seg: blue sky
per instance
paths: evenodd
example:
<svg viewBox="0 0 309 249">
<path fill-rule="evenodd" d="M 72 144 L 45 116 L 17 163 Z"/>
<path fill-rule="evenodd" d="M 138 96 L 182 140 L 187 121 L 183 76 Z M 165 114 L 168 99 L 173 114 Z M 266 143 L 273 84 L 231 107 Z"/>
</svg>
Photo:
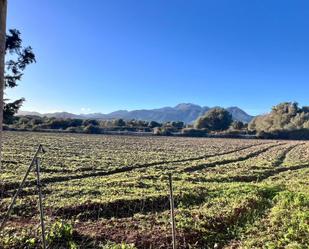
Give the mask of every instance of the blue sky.
<svg viewBox="0 0 309 249">
<path fill-rule="evenodd" d="M 94 0 L 87 1 L 77 0 L 9 0 L 8 13 L 8 28 L 16 28 L 20 30 L 25 44 L 33 47 L 37 57 L 37 63 L 26 70 L 23 80 L 17 88 L 7 91 L 7 97 L 12 99 L 23 97 L 27 99 L 23 109 L 43 112 L 60 111 L 64 110 L 76 113 L 87 112 L 108 112 L 120 109 L 142 109 L 172 106 L 185 101 L 208 106 L 239 106 L 252 115 L 267 112 L 273 105 L 283 101 L 296 101 L 303 105 L 308 105 L 309 79 L 309 0 L 194 0 L 190 1 L 176 0 Z"/>
</svg>

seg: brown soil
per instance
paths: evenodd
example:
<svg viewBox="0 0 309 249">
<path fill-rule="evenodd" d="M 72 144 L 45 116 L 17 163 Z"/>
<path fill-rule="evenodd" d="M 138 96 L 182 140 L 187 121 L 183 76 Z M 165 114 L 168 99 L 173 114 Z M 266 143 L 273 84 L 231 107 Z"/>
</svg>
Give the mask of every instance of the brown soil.
<svg viewBox="0 0 309 249">
<path fill-rule="evenodd" d="M 152 221 L 147 218 L 147 222 L 151 227 L 142 229 L 140 222 L 131 218 L 127 218 L 123 219 L 82 223 L 75 224 L 75 229 L 80 237 L 85 239 L 105 242 L 106 241 L 112 241 L 118 243 L 124 242 L 128 244 L 134 244 L 137 248 L 146 249 L 150 248 L 154 249 L 167 248 L 165 249 L 172 248 L 172 242 L 171 231 L 166 228 L 155 223 L 155 220 Z M 189 248 L 189 244 L 197 246 L 199 241 L 201 241 L 200 235 L 193 231 L 177 231 L 177 248 Z"/>
</svg>

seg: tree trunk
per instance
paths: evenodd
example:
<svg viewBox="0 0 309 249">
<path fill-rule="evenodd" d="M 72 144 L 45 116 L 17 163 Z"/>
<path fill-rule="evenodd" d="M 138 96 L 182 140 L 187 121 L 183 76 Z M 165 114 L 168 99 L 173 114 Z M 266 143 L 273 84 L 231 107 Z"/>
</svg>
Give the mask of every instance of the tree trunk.
<svg viewBox="0 0 309 249">
<path fill-rule="evenodd" d="M 6 28 L 7 8 L 7 0 L 0 0 L 0 165 L 1 167 L 1 163 L 2 155 L 1 157 L 2 147 L 2 138 L 3 118 L 3 110 L 4 104 L 3 100 L 4 92 L 4 79 L 5 59 L 5 54 L 6 34 Z"/>
</svg>

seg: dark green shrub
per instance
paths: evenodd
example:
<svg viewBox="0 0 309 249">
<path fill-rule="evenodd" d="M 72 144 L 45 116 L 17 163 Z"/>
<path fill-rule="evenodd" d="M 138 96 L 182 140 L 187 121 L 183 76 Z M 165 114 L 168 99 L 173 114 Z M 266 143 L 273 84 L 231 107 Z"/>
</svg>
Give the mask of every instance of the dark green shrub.
<svg viewBox="0 0 309 249">
<path fill-rule="evenodd" d="M 287 139 L 304 140 L 308 140 L 309 138 L 309 129 L 297 129 L 293 130 L 275 130 L 267 132 L 263 131 L 261 131 L 257 132 L 257 136 L 258 138 L 267 139 Z"/>
<path fill-rule="evenodd" d="M 117 119 L 115 120 L 114 121 L 114 126 L 121 127 L 126 126 L 126 122 L 122 119 Z"/>
<path fill-rule="evenodd" d="M 231 125 L 231 127 L 235 130 L 240 130 L 244 128 L 244 123 L 240 121 L 233 121 Z"/>
<path fill-rule="evenodd" d="M 168 128 L 159 127 L 155 127 L 153 130 L 153 134 L 156 135 L 166 136 L 170 136 L 172 135 L 172 131 Z"/>
<path fill-rule="evenodd" d="M 176 123 L 174 120 L 172 123 L 171 121 L 171 126 L 178 129 L 182 129 L 184 126 L 184 122 L 180 121 L 176 121 Z"/>
<path fill-rule="evenodd" d="M 70 119 L 68 123 L 69 127 L 77 127 L 82 126 L 83 122 L 83 120 L 81 119 Z"/>
<path fill-rule="evenodd" d="M 82 127 L 69 127 L 65 130 L 68 132 L 73 133 L 79 133 L 83 132 L 83 131 Z"/>
<path fill-rule="evenodd" d="M 91 134 L 100 134 L 101 132 L 101 128 L 99 126 L 89 125 L 85 127 L 84 127 L 83 131 L 86 133 Z"/>
<path fill-rule="evenodd" d="M 82 125 L 85 126 L 91 125 L 95 126 L 99 126 L 99 122 L 97 120 L 93 119 L 86 119 L 85 121 L 84 119 Z"/>
<path fill-rule="evenodd" d="M 199 129 L 203 129 L 203 128 L 207 129 L 211 131 L 220 131 L 228 129 L 230 125 L 232 122 L 232 115 L 226 110 L 222 108 L 215 108 L 210 110 L 203 116 L 198 118 L 195 123 L 195 128 Z"/>
<path fill-rule="evenodd" d="M 198 137 L 202 137 L 207 136 L 208 130 L 206 129 L 201 129 L 187 128 L 183 128 L 181 132 L 183 136 Z"/>
<path fill-rule="evenodd" d="M 53 119 L 55 120 L 51 120 L 49 124 L 48 124 L 50 128 L 51 129 L 65 129 L 69 127 L 70 121 L 67 119 Z"/>
<path fill-rule="evenodd" d="M 151 128 L 159 127 L 163 126 L 159 123 L 155 121 L 152 121 L 148 123 L 148 126 Z"/>
</svg>

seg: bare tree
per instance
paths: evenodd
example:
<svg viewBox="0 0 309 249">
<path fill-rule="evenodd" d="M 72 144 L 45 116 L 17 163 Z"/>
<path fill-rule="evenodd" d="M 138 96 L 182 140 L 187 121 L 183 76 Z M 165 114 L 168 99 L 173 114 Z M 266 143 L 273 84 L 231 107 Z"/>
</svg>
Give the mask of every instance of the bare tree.
<svg viewBox="0 0 309 249">
<path fill-rule="evenodd" d="M 1 154 L 2 148 L 1 150 L 2 144 L 2 136 L 3 116 L 3 109 L 4 103 L 3 99 L 4 91 L 4 87 L 5 81 L 4 83 L 5 60 L 6 40 L 6 28 L 7 8 L 7 0 L 0 0 L 0 165 L 1 163 L 1 158 L 2 158 Z"/>
</svg>

